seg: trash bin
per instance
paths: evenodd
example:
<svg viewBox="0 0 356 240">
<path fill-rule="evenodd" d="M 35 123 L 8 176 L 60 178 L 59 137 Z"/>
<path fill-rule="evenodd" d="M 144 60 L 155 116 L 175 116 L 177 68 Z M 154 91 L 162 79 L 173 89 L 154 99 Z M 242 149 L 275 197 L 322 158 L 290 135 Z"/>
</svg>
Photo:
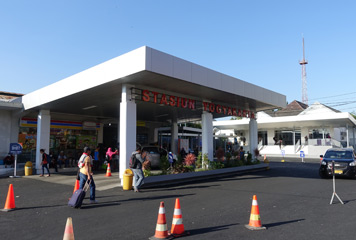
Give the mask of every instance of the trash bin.
<svg viewBox="0 0 356 240">
<path fill-rule="evenodd" d="M 130 190 L 132 189 L 133 177 L 133 173 L 131 169 L 126 169 L 123 175 L 123 190 Z"/>
<path fill-rule="evenodd" d="M 25 165 L 25 176 L 27 176 L 32 175 L 32 171 L 33 165 L 31 161 L 27 161 Z"/>
</svg>

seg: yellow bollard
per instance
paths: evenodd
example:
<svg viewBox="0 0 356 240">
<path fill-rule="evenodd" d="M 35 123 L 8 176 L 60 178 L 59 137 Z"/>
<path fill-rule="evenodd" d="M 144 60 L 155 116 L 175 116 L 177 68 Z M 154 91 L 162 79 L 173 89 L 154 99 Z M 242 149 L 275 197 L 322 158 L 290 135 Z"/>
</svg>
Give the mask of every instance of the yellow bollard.
<svg viewBox="0 0 356 240">
<path fill-rule="evenodd" d="M 31 161 L 27 161 L 25 165 L 25 176 L 33 175 L 32 174 L 32 169 L 33 165 Z"/>
<path fill-rule="evenodd" d="M 131 169 L 126 169 L 123 175 L 123 190 L 132 190 L 133 177 L 134 175 Z"/>
</svg>

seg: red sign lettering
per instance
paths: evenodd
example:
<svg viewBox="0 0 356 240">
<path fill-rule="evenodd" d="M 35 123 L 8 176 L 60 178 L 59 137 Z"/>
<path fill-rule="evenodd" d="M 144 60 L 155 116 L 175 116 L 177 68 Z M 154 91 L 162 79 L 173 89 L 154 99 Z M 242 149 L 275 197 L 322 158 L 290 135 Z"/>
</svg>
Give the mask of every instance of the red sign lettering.
<svg viewBox="0 0 356 240">
<path fill-rule="evenodd" d="M 174 96 L 147 90 L 142 90 L 142 100 L 145 102 L 151 102 L 151 97 L 153 94 L 153 103 L 158 103 L 159 96 L 160 98 L 159 104 L 166 105 L 173 107 L 189 108 L 193 110 L 196 109 L 195 105 L 196 101 L 192 99 Z M 251 111 L 238 109 L 222 105 L 203 101 L 203 111 L 208 111 L 212 113 L 224 114 L 228 116 L 247 117 L 255 119 L 255 113 Z"/>
<path fill-rule="evenodd" d="M 173 96 L 171 96 L 169 97 L 170 101 L 170 106 L 175 106 L 176 104 L 175 97 Z"/>
<path fill-rule="evenodd" d="M 149 91 L 147 90 L 143 90 L 143 96 L 142 97 L 143 101 L 148 102 L 150 100 Z"/>
</svg>

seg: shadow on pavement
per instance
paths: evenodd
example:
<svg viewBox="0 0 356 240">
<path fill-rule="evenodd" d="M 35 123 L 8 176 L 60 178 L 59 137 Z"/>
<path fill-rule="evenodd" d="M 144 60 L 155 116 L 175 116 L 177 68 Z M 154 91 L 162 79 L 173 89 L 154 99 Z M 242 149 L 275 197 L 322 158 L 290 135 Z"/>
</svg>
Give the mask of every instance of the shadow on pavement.
<svg viewBox="0 0 356 240">
<path fill-rule="evenodd" d="M 234 223 L 236 224 L 231 224 L 218 226 L 212 227 L 202 228 L 190 230 L 187 231 L 190 233 L 190 236 L 195 235 L 203 234 L 211 232 L 221 231 L 227 229 L 232 226 L 239 225 L 239 223 Z"/>
<path fill-rule="evenodd" d="M 169 195 L 157 196 L 149 197 L 145 196 L 141 197 L 127 199 L 123 200 L 119 200 L 119 202 L 136 201 L 147 201 L 164 199 L 175 198 L 180 198 L 180 197 L 196 195 L 197 194 L 172 194 L 174 195 Z M 137 193 L 140 194 L 142 193 Z"/>
<path fill-rule="evenodd" d="M 306 219 L 296 219 L 298 220 L 294 220 L 282 222 L 279 222 L 268 224 L 263 225 L 268 228 L 272 228 L 277 226 L 281 226 L 281 225 L 293 223 L 303 221 Z"/>
<path fill-rule="evenodd" d="M 214 185 L 197 186 L 192 186 L 176 187 L 169 188 L 163 187 L 160 188 L 162 189 L 158 189 L 158 187 L 152 188 L 148 191 L 150 192 L 153 192 L 168 191 L 185 190 L 188 189 L 199 189 L 212 187 L 221 186 L 216 184 Z M 147 189 L 149 189 L 148 187 Z M 153 190 L 154 189 L 156 190 Z"/>
<path fill-rule="evenodd" d="M 81 207 L 81 209 L 87 209 L 96 208 L 107 207 L 120 205 L 119 201 L 108 201 L 106 202 L 101 202 L 94 204 L 86 203 L 88 204 L 83 204 Z"/>
<path fill-rule="evenodd" d="M 17 208 L 16 206 L 15 210 L 21 210 L 36 209 L 47 208 L 51 208 L 60 207 L 67 206 L 66 204 L 60 204 L 62 205 L 57 205 L 45 206 L 41 206 L 27 207 L 23 207 Z"/>
<path fill-rule="evenodd" d="M 100 202 L 96 204 L 89 204 L 84 203 L 81 208 L 84 209 L 96 208 L 112 206 L 119 205 L 122 203 L 126 202 L 141 201 L 146 201 L 167 199 L 174 198 L 178 198 L 186 196 L 194 195 L 196 194 L 176 194 L 174 195 L 167 195 L 163 196 L 147 197 L 145 196 L 141 197 L 126 199 L 122 200 L 108 201 L 104 202 Z M 138 193 L 139 196 L 142 193 Z"/>
</svg>

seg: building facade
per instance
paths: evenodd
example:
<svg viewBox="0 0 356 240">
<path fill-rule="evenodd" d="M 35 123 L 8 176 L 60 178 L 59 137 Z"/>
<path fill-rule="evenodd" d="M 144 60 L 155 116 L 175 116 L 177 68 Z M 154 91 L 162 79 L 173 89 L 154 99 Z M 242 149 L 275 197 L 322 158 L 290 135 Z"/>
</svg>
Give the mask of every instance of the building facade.
<svg viewBox="0 0 356 240">
<path fill-rule="evenodd" d="M 173 152 L 178 153 L 178 123 L 200 119 L 201 123 L 201 150 L 203 154 L 207 154 L 211 161 L 213 157 L 213 119 L 226 116 L 233 116 L 250 119 L 249 124 L 250 139 L 256 139 L 250 147 L 257 147 L 257 124 L 255 118 L 258 111 L 274 108 L 284 107 L 286 102 L 285 96 L 238 79 L 209 69 L 145 46 L 98 65 L 50 85 L 18 98 L 17 103 L 21 106 L 18 113 L 11 113 L 6 122 L 16 122 L 15 126 L 11 126 L 10 132 L 3 135 L 4 140 L 13 135 L 10 141 L 26 141 L 26 136 L 31 139 L 31 133 L 36 135 L 34 152 L 36 168 L 40 168 L 39 150 L 42 148 L 48 150 L 53 146 L 61 147 L 61 139 L 65 137 L 63 147 L 68 147 L 68 141 L 73 143 L 71 147 L 78 150 L 85 145 L 103 144 L 105 131 L 116 124 L 117 145 L 120 151 L 120 169 L 127 169 L 131 153 L 135 150 L 138 138 L 156 142 L 157 130 L 162 127 L 170 127 L 171 137 L 170 147 Z M 87 141 L 79 136 L 89 136 L 94 136 Z M 2 149 L 3 154 L 7 151 Z"/>
<path fill-rule="evenodd" d="M 279 156 L 283 154 L 291 156 L 299 156 L 301 150 L 309 157 L 318 157 L 323 154 L 328 148 L 335 147 L 356 147 L 355 135 L 356 133 L 356 121 L 353 116 L 346 112 L 341 112 L 324 105 L 317 102 L 308 107 L 304 105 L 301 106 L 295 101 L 291 103 L 293 107 L 288 106 L 284 109 L 282 109 L 280 114 L 269 111 L 263 112 L 258 112 L 257 116 L 258 134 L 258 149 L 262 155 Z M 243 120 L 223 121 L 215 121 L 213 125 L 216 129 L 215 131 L 219 136 L 224 135 L 229 138 L 230 143 L 234 141 L 234 138 L 228 137 L 232 134 L 238 138 L 241 136 L 246 136 L 246 143 L 241 144 L 248 145 L 252 142 L 248 137 L 249 128 L 248 130 L 249 119 L 241 119 Z"/>
</svg>

